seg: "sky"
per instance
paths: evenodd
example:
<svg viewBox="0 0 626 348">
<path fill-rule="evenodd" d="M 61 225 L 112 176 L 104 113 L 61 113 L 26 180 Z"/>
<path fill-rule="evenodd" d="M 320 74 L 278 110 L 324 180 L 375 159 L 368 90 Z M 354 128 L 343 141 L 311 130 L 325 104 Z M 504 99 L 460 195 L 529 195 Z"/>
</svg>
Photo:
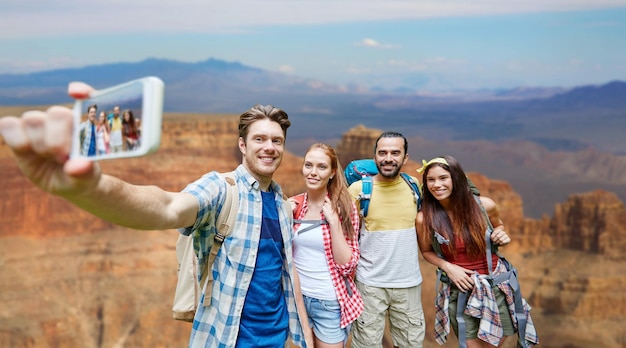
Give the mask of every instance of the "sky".
<svg viewBox="0 0 626 348">
<path fill-rule="evenodd" d="M 150 58 L 159 58 L 190 62 L 197 62 L 212 58 L 340 85 L 392 88 L 406 87 L 429 91 L 440 91 L 526 87 L 571 87 L 626 79 L 626 0 L 280 0 L 168 0 L 110 0 L 104 1 L 72 0 L 3 0 L 0 4 L 0 73 L 23 73 L 119 62 L 135 62 Z"/>
</svg>

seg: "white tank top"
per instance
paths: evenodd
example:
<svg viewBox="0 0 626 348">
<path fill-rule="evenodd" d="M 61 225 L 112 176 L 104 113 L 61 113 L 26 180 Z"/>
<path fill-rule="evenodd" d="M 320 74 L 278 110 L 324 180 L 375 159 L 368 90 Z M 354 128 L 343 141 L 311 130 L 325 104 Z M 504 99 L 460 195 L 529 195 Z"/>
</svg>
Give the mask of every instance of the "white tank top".
<svg viewBox="0 0 626 348">
<path fill-rule="evenodd" d="M 302 223 L 295 232 L 296 234 L 293 244 L 294 262 L 299 275 L 302 292 L 305 296 L 322 300 L 336 300 L 336 296 L 325 256 L 322 227 L 320 226 L 298 234 L 298 231 L 312 224 Z"/>
</svg>

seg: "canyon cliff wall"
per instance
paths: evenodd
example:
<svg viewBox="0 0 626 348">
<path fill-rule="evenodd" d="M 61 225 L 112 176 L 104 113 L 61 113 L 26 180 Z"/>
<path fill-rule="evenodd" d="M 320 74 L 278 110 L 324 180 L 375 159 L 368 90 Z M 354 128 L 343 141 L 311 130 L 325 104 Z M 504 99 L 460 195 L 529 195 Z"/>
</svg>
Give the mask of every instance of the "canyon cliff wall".
<svg viewBox="0 0 626 348">
<path fill-rule="evenodd" d="M 4 143 L 0 140 L 0 301 L 0 347 L 165 347 L 186 345 L 191 325 L 170 319 L 171 303 L 176 282 L 175 231 L 137 231 L 116 226 L 77 209 L 61 199 L 44 193 L 22 177 Z M 566 201 L 556 206 L 552 217 L 547 215 L 538 220 L 524 218 L 522 198 L 505 182 L 488 178 L 478 173 L 468 173 L 483 195 L 493 198 L 498 204 L 507 229 L 514 241 L 501 252 L 518 267 L 524 295 L 533 307 L 533 315 L 544 347 L 626 347 L 626 334 L 622 323 L 626 314 L 626 292 L 619 290 L 626 281 L 626 263 L 622 251 L 626 242 L 626 213 L 623 203 L 612 193 L 601 191 L 573 195 Z M 161 149 L 145 158 L 101 161 L 104 171 L 136 184 L 153 184 L 175 192 L 210 170 L 231 171 L 239 162 L 237 117 L 172 114 L 164 118 Z M 346 132 L 336 148 L 343 164 L 356 158 L 372 157 L 374 141 L 381 131 L 358 126 Z M 304 191 L 304 184 L 300 174 L 301 158 L 288 153 L 275 177 L 288 195 Z M 422 261 L 423 285 L 423 302 L 427 317 L 427 347 L 435 347 L 432 338 L 434 287 L 434 268 Z M 420 164 L 410 161 L 403 170 L 415 175 Z M 506 346 L 514 347 L 512 338 Z M 449 342 L 446 347 L 457 346 Z"/>
</svg>

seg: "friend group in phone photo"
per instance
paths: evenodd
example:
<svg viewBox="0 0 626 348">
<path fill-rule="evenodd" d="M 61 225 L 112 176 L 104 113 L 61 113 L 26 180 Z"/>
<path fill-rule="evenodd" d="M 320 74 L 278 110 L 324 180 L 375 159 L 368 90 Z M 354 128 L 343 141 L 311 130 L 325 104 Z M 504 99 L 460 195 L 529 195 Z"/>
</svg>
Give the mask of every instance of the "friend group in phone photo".
<svg viewBox="0 0 626 348">
<path fill-rule="evenodd" d="M 87 115 L 83 119 L 79 127 L 80 154 L 90 157 L 118 153 L 128 151 L 133 151 L 139 148 L 141 139 L 141 120 L 135 117 L 135 114 L 132 109 L 125 109 L 122 113 L 120 105 L 115 105 L 110 112 L 107 113 L 105 107 L 98 111 L 99 107 L 97 104 L 92 104 L 87 107 Z"/>
</svg>

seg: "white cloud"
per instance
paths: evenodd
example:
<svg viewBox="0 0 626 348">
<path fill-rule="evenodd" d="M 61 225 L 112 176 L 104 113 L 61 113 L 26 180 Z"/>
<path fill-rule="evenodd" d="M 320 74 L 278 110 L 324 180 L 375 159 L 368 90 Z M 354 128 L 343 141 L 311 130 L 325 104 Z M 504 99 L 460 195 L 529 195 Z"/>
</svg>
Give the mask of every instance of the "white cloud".
<svg viewBox="0 0 626 348">
<path fill-rule="evenodd" d="M 373 39 L 369 38 L 364 38 L 359 42 L 355 44 L 357 46 L 375 48 L 384 49 L 399 48 L 399 46 L 398 45 L 388 44 L 383 44 Z"/>
<path fill-rule="evenodd" d="M 511 0 L 504 2 L 500 0 L 450 0 L 446 1 L 434 0 L 325 0 L 305 1 L 283 0 L 243 0 L 221 1 L 191 0 L 117 0 L 88 2 L 76 0 L 3 0 L 0 6 L 0 38 L 16 38 L 121 32 L 126 33 L 169 32 L 187 32 L 204 33 L 247 30 L 257 26 L 298 25 L 360 21 L 411 19 L 453 16 L 468 16 L 526 12 L 562 11 L 596 9 L 626 6 L 625 0 Z"/>
<path fill-rule="evenodd" d="M 287 74 L 292 74 L 295 72 L 295 68 L 293 66 L 287 65 L 280 65 L 277 70 L 280 72 Z"/>
<path fill-rule="evenodd" d="M 380 45 L 376 40 L 365 38 L 360 43 L 360 45 L 370 47 L 379 47 Z"/>
</svg>

